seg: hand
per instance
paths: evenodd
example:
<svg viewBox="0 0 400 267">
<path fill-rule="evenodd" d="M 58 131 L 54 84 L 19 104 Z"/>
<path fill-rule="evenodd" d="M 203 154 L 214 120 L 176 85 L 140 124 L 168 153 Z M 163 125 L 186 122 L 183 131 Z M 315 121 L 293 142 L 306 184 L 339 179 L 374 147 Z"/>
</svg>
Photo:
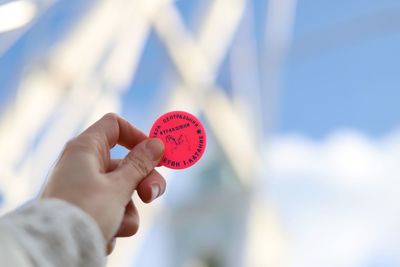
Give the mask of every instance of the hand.
<svg viewBox="0 0 400 267">
<path fill-rule="evenodd" d="M 68 142 L 52 172 L 41 198 L 55 198 L 62 199 L 79 207 L 94 218 L 101 230 L 108 245 L 107 252 L 111 252 L 116 237 L 125 237 L 134 235 L 138 231 L 139 221 L 138 213 L 131 198 L 135 189 L 143 202 L 149 203 L 164 193 L 166 185 L 164 178 L 154 169 L 158 164 L 164 152 L 163 143 L 158 139 L 150 139 L 143 133 L 132 126 L 129 122 L 114 114 L 107 114 L 77 137 Z M 110 159 L 110 149 L 117 144 L 124 146 L 131 151 L 121 160 Z"/>
</svg>

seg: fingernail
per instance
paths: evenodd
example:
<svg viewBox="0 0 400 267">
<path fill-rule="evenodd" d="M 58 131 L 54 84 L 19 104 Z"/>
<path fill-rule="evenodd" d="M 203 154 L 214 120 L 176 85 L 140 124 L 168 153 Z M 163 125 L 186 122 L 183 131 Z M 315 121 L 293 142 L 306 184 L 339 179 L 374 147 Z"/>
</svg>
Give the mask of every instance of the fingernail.
<svg viewBox="0 0 400 267">
<path fill-rule="evenodd" d="M 158 197 L 161 191 L 161 189 L 159 185 L 155 183 L 156 184 L 152 184 L 151 187 L 151 200 L 149 201 L 152 201 Z"/>
<path fill-rule="evenodd" d="M 156 138 L 153 138 L 148 140 L 145 146 L 148 151 L 151 155 L 154 161 L 158 161 L 161 158 L 164 151 L 164 145 L 162 141 L 160 139 Z"/>
</svg>

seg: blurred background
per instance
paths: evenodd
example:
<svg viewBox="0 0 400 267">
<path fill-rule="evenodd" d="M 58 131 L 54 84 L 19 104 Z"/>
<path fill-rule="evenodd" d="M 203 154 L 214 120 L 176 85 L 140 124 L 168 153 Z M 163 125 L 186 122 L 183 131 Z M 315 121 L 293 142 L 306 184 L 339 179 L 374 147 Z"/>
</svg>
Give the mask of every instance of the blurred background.
<svg viewBox="0 0 400 267">
<path fill-rule="evenodd" d="M 165 196 L 154 204 L 144 205 L 135 197 L 141 216 L 141 228 L 135 237 L 118 241 L 116 249 L 108 261 L 108 266 L 225 267 L 314 267 L 390 267 L 400 266 L 400 110 L 400 2 L 396 0 L 338 0 L 334 1 L 290 0 L 147 0 L 0 0 L 0 212 L 4 213 L 37 196 L 46 177 L 66 141 L 107 112 L 117 112 L 147 133 L 157 116 L 171 110 L 185 110 L 197 115 L 205 123 L 209 140 L 207 150 L 201 161 L 192 168 L 179 171 L 160 169 L 169 183 Z M 118 147 L 112 150 L 112 157 L 123 157 L 127 151 Z"/>
</svg>

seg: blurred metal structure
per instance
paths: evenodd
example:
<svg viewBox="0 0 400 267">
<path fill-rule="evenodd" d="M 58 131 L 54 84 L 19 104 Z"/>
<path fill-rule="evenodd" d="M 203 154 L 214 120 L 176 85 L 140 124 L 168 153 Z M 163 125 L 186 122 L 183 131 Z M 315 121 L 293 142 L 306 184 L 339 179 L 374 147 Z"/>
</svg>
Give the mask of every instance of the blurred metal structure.
<svg viewBox="0 0 400 267">
<path fill-rule="evenodd" d="M 269 1 L 269 12 L 272 18 L 267 24 L 267 42 L 271 44 L 268 48 L 267 65 L 268 78 L 267 95 L 272 97 L 262 97 L 261 81 L 254 82 L 249 90 L 245 81 L 239 79 L 240 65 L 245 64 L 253 71 L 254 79 L 260 79 L 259 58 L 252 34 L 252 2 L 243 0 L 221 0 L 207 1 L 208 5 L 197 33 L 192 33 L 186 26 L 174 2 L 169 0 L 150 1 L 128 0 L 102 0 L 95 3 L 64 38 L 54 48 L 50 49 L 43 62 L 28 71 L 19 85 L 15 100 L 6 107 L 0 117 L 0 171 L 3 175 L 0 186 L 7 189 L 2 211 L 10 210 L 39 191 L 50 165 L 57 157 L 63 143 L 107 111 L 120 112 L 123 94 L 134 80 L 139 61 L 150 31 L 154 31 L 167 51 L 178 76 L 169 86 L 170 97 L 165 106 L 165 110 L 184 109 L 197 114 L 203 114 L 222 153 L 232 171 L 231 176 L 239 186 L 239 190 L 228 192 L 220 191 L 207 196 L 208 201 L 193 203 L 183 209 L 172 209 L 170 214 L 185 214 L 194 208 L 198 215 L 215 204 L 212 212 L 218 214 L 228 205 L 234 208 L 226 213 L 238 222 L 230 230 L 251 228 L 251 235 L 246 240 L 246 231 L 239 233 L 223 233 L 208 237 L 208 243 L 220 239 L 219 250 L 205 253 L 204 258 L 194 259 L 208 266 L 280 266 L 279 251 L 283 245 L 273 248 L 272 243 L 278 241 L 284 242 L 279 233 L 279 225 L 272 209 L 268 209 L 255 196 L 262 166 L 260 145 L 263 141 L 262 129 L 259 125 L 263 122 L 263 105 L 272 106 L 276 92 L 279 88 L 279 73 L 290 38 L 296 0 L 286 0 L 284 5 L 280 5 L 280 1 Z M 130 239 L 122 242 L 117 252 L 110 259 L 109 266 L 128 266 L 127 259 L 134 258 L 141 244 L 139 239 Z M 215 82 L 225 57 L 230 57 L 234 91 L 231 96 Z M 142 223 L 145 232 L 164 207 L 157 206 L 151 210 L 143 208 Z M 209 225 L 215 232 L 224 228 L 224 221 Z M 172 220 L 170 225 L 179 237 L 179 220 Z M 187 263 L 185 255 L 179 254 L 173 262 L 177 264 Z M 227 203 L 217 203 L 221 192 L 225 195 Z M 273 255 L 264 256 L 264 246 L 270 247 Z M 232 43 L 235 38 L 244 45 L 244 49 Z M 267 225 L 260 225 L 260 215 L 264 221 Z M 284 35 L 279 34 L 281 29 L 285 28 Z M 251 252 L 243 250 L 251 246 Z M 243 244 L 234 244 L 239 241 Z"/>
</svg>

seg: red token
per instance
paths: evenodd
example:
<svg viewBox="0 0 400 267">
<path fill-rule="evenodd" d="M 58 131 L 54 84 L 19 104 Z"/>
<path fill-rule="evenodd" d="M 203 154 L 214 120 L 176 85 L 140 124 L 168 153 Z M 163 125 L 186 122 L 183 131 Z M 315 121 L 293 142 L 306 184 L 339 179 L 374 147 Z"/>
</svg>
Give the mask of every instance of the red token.
<svg viewBox="0 0 400 267">
<path fill-rule="evenodd" d="M 169 168 L 176 169 L 182 169 L 187 168 L 195 164 L 202 156 L 206 147 L 206 133 L 202 124 L 195 116 L 189 113 L 181 111 L 173 111 L 165 114 L 158 118 L 153 125 L 150 132 L 150 137 L 154 138 L 155 137 L 161 139 L 165 147 L 165 152 L 160 164 Z"/>
</svg>

